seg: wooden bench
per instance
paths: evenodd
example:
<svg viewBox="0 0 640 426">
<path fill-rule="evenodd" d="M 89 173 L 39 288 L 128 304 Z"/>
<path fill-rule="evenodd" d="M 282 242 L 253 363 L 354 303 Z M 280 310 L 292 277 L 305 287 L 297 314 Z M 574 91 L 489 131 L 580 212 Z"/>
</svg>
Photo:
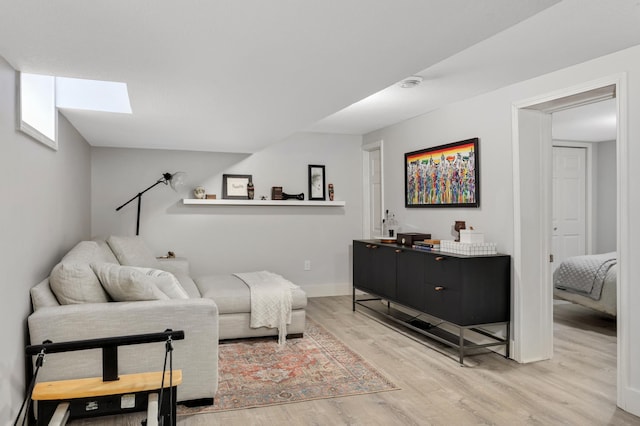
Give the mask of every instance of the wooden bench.
<svg viewBox="0 0 640 426">
<path fill-rule="evenodd" d="M 37 402 L 37 425 L 64 425 L 68 419 L 93 417 L 141 411 L 147 410 L 148 414 L 147 425 L 157 424 L 159 397 L 160 390 L 162 386 L 162 372 L 145 373 L 122 375 L 116 381 L 103 381 L 102 377 L 36 383 L 32 395 L 32 399 Z M 164 388 L 160 412 L 166 425 L 176 425 L 175 417 L 177 394 L 177 385 L 182 384 L 182 370 L 174 370 L 172 377 L 172 387 L 169 387 L 170 379 L 170 373 L 165 371 L 164 382 Z"/>
</svg>

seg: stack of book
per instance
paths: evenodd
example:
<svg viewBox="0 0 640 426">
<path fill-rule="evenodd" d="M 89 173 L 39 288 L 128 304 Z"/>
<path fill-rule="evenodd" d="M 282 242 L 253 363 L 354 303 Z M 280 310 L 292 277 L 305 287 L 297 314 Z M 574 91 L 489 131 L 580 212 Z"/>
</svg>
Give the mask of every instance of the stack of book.
<svg viewBox="0 0 640 426">
<path fill-rule="evenodd" d="M 422 241 L 414 241 L 412 248 L 421 250 L 432 251 L 436 251 L 440 250 L 440 240 L 432 239 L 426 239 Z"/>
</svg>

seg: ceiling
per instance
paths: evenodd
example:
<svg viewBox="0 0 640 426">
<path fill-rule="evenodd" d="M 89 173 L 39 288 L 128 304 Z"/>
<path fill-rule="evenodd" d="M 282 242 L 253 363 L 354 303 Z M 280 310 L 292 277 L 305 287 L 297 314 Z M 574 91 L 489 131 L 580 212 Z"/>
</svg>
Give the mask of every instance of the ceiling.
<svg viewBox="0 0 640 426">
<path fill-rule="evenodd" d="M 254 152 L 300 131 L 363 134 L 461 100 L 640 43 L 640 7 L 636 0 L 603 1 L 559 0 L 330 0 L 315 2 L 299 0 L 187 1 L 151 0 L 58 0 L 54 2 L 0 0 L 0 54 L 18 71 L 67 77 L 127 82 L 133 114 L 124 114 L 64 109 L 63 114 L 93 146 L 150 148 L 229 152 Z M 422 75 L 424 83 L 413 89 L 400 89 L 396 83 L 410 75 Z"/>
</svg>

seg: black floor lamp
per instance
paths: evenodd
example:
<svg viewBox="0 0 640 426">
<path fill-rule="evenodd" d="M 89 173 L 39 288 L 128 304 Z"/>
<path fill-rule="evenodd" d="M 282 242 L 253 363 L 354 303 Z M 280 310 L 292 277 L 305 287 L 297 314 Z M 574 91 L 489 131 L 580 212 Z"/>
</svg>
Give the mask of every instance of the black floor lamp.
<svg viewBox="0 0 640 426">
<path fill-rule="evenodd" d="M 136 235 L 139 235 L 140 216 L 141 206 L 141 198 L 143 194 L 156 186 L 161 183 L 166 185 L 170 185 L 173 190 L 177 191 L 177 188 L 183 184 L 186 174 L 182 172 L 177 172 L 172 174 L 170 173 L 163 173 L 162 177 L 156 182 L 144 190 L 140 192 L 129 200 L 120 206 L 115 209 L 118 211 L 133 201 L 138 199 L 137 212 L 136 231 Z"/>
</svg>

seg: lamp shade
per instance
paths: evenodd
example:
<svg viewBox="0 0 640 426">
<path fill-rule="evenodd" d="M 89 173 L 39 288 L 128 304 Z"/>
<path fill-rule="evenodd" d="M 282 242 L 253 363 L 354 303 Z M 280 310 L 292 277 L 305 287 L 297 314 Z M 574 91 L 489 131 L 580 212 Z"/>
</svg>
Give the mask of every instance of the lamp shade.
<svg viewBox="0 0 640 426">
<path fill-rule="evenodd" d="M 182 172 L 176 172 L 169 176 L 171 176 L 168 180 L 169 184 L 173 190 L 177 192 L 178 191 L 185 185 L 186 173 Z"/>
</svg>

